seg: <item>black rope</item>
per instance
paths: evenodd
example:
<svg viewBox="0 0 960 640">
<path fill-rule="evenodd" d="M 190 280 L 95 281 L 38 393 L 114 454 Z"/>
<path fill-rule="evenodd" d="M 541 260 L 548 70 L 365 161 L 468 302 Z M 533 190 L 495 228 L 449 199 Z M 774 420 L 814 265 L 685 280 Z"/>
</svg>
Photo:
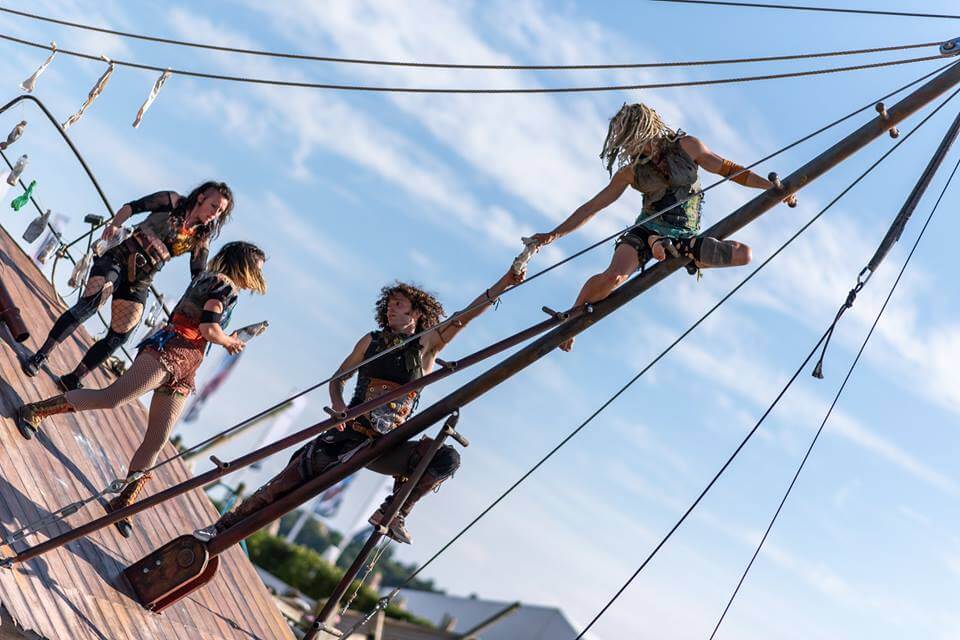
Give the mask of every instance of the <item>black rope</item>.
<svg viewBox="0 0 960 640">
<path fill-rule="evenodd" d="M 960 113 L 955 118 L 909 194 L 869 262 L 859 273 L 855 284 L 848 294 L 846 300 L 839 310 L 830 329 L 821 354 L 811 375 L 819 379 L 823 378 L 823 364 L 829 344 L 835 328 L 844 313 L 852 307 L 858 294 L 888 254 L 893 245 L 898 241 L 905 227 L 957 137 L 960 132 Z"/>
<path fill-rule="evenodd" d="M 908 139 L 960 91 L 959 89 L 928 115 L 909 132 L 898 141 L 823 208 L 696 321 L 691 325 L 632 378 L 618 390 L 574 430 L 566 436 L 499 496 L 421 565 L 407 576 L 400 585 L 381 600 L 388 602 L 427 568 L 555 454 L 562 448 L 655 365 L 733 296 L 858 184 Z M 816 350 L 816 346 L 804 362 L 804 368 Z M 687 516 L 685 515 L 667 536 L 671 535 Z M 818 347 L 826 337 L 826 332 L 817 343 Z M 745 439 L 734 455 L 747 443 Z M 361 626 L 355 624 L 354 631 Z M 752 436 L 753 430 L 747 439 Z"/>
<path fill-rule="evenodd" d="M 187 455 L 217 440 L 228 436 L 236 431 L 276 410 L 285 404 L 310 393 L 335 379 L 348 377 L 362 367 L 403 347 L 433 330 L 438 329 L 457 319 L 459 315 L 455 313 L 431 329 L 416 333 L 393 346 L 375 355 L 365 359 L 352 368 L 324 379 L 225 429 L 157 464 L 154 469 Z M 951 62 L 916 79 L 832 122 L 818 129 L 745 167 L 746 171 L 795 147 L 863 112 L 879 102 L 885 100 L 942 71 L 959 62 Z M 684 203 L 686 199 L 661 210 L 638 223 L 633 224 L 592 244 L 528 277 L 522 282 L 501 294 L 506 295 L 569 262 L 606 243 L 638 225 L 646 222 Z M 733 176 L 727 176 L 703 189 L 700 193 L 704 193 L 730 180 Z M 458 313 L 465 313 L 489 303 L 486 299 L 474 306 L 467 308 Z"/>
<path fill-rule="evenodd" d="M 394 93 L 441 94 L 511 94 L 515 95 L 532 94 L 601 92 L 720 85 L 813 76 L 895 66 L 941 59 L 941 54 L 907 59 L 804 71 L 696 81 L 684 81 L 623 85 L 603 85 L 575 87 L 489 88 L 442 88 L 351 85 L 270 79 L 209 73 L 155 66 L 128 61 L 111 59 L 111 63 L 120 66 L 160 72 L 168 71 L 173 75 L 264 85 L 350 91 Z M 48 45 L 0 33 L 0 39 L 40 49 L 51 50 Z M 99 56 L 57 47 L 57 53 L 104 63 Z"/>
<path fill-rule="evenodd" d="M 702 491 L 684 513 L 650 553 L 636 570 L 609 600 L 574 640 L 579 640 L 604 614 L 650 562 L 702 500 L 750 440 L 818 350 L 829 334 L 829 328 L 819 339 L 783 388 L 753 427 Z M 959 93 L 960 89 L 957 89 L 911 130 L 907 135 L 908 138 L 923 126 Z M 899 141 L 868 169 L 868 173 L 900 145 Z"/>
<path fill-rule="evenodd" d="M 816 444 L 842 394 L 895 291 L 923 236 L 960 166 L 959 159 L 926 220 L 884 302 L 822 421 L 787 488 L 785 493 L 733 592 L 710 637 L 712 640 L 716 634 L 761 550 Z"/>
<path fill-rule="evenodd" d="M 27 12 L 0 6 L 0 12 L 74 28 L 151 42 L 215 51 L 295 60 L 378 66 L 450 69 L 505 70 L 589 70 L 681 67 L 796 60 L 887 52 L 935 46 L 941 43 L 936 42 L 823 52 L 709 60 L 644 63 L 619 63 L 564 65 L 523 65 L 467 64 L 383 60 L 310 55 L 217 45 L 116 30 Z"/>
<path fill-rule="evenodd" d="M 790 5 L 767 3 L 739 2 L 712 0 L 653 0 L 651 1 L 680 4 L 708 5 L 734 7 L 790 10 L 870 15 L 950 19 L 960 19 L 960 14 L 939 14 L 935 13 L 856 9 L 816 6 Z"/>
</svg>

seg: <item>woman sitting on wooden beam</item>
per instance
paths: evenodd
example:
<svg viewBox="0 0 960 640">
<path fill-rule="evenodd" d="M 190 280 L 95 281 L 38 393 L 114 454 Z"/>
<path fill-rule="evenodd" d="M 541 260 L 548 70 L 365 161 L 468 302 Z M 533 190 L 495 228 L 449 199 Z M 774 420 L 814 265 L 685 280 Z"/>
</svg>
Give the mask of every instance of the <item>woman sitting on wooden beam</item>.
<svg viewBox="0 0 960 640">
<path fill-rule="evenodd" d="M 608 185 L 550 232 L 536 234 L 525 241 L 542 247 L 581 227 L 602 210 L 612 204 L 630 187 L 642 193 L 642 206 L 636 225 L 617 239 L 612 261 L 606 270 L 587 279 L 574 305 L 575 309 L 605 298 L 652 257 L 661 262 L 669 256 L 685 255 L 693 260 L 694 269 L 739 266 L 750 263 L 752 250 L 746 245 L 736 241 L 697 236 L 700 230 L 702 194 L 699 178 L 699 168 L 728 178 L 732 181 L 750 188 L 769 189 L 775 186 L 770 181 L 714 153 L 699 139 L 669 128 L 651 107 L 639 103 L 623 106 L 611 120 L 601 155 L 612 178 Z M 572 338 L 560 348 L 569 351 L 574 343 Z M 796 205 L 796 196 L 791 196 L 784 201 L 791 206 Z"/>
<path fill-rule="evenodd" d="M 235 333 L 229 335 L 223 330 L 237 301 L 240 289 L 264 294 L 267 286 L 262 273 L 265 255 L 257 246 L 244 242 L 230 242 L 222 247 L 203 272 L 193 280 L 175 307 L 168 325 L 139 344 L 140 350 L 131 367 L 111 385 L 101 390 L 75 389 L 49 399 L 21 406 L 17 416 L 17 426 L 23 436 L 30 440 L 46 417 L 78 411 L 116 408 L 153 390 L 147 426 L 143 441 L 130 460 L 127 477 L 132 479 L 120 495 L 107 504 L 108 511 L 114 511 L 132 504 L 150 476 L 144 473 L 154 465 L 194 386 L 194 378 L 209 343 L 220 345 L 231 353 L 239 353 L 246 345 Z M 123 536 L 129 537 L 132 529 L 130 521 L 125 519 L 115 523 Z"/>
<path fill-rule="evenodd" d="M 338 412 L 376 398 L 433 371 L 439 353 L 467 324 L 489 308 L 505 290 L 522 281 L 526 274 L 510 270 L 449 322 L 438 326 L 443 315 L 443 308 L 435 298 L 416 286 L 400 282 L 383 288 L 375 306 L 375 319 L 379 329 L 364 335 L 341 365 L 329 386 L 332 409 Z M 394 429 L 410 417 L 419 399 L 419 391 L 413 391 L 401 400 L 388 403 L 364 415 L 323 433 L 296 452 L 281 472 L 213 525 L 195 532 L 197 538 L 207 541 L 335 465 L 342 456 Z M 389 496 L 370 519 L 371 524 L 388 526 L 388 537 L 405 544 L 412 540 L 404 522 L 416 502 L 454 474 L 460 464 L 459 454 L 452 446 L 445 445 L 439 449 L 392 523 L 382 522 L 393 495 Z M 416 467 L 432 441 L 426 437 L 416 442 L 406 442 L 367 465 L 374 471 L 394 477 L 394 495 L 401 490 L 404 477 Z M 348 406 L 342 393 L 347 380 L 358 365 L 356 388 Z M 425 331 L 424 335 L 378 358 L 373 356 L 405 342 L 410 336 Z"/>
</svg>

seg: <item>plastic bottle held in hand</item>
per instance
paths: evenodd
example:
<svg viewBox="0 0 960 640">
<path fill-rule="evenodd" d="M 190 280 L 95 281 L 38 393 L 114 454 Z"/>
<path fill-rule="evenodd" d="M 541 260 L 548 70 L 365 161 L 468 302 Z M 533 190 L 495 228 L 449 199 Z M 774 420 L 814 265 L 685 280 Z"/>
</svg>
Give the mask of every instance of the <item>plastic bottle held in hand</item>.
<svg viewBox="0 0 960 640">
<path fill-rule="evenodd" d="M 512 270 L 515 275 L 520 275 L 525 269 L 527 264 L 540 249 L 541 245 L 530 240 L 532 239 L 524 237 L 522 240 L 524 242 L 525 246 L 524 250 L 516 257 L 512 264 Z"/>
<path fill-rule="evenodd" d="M 52 214 L 51 210 L 49 208 L 46 212 L 39 215 L 29 224 L 23 235 L 23 239 L 29 243 L 36 241 L 46 227 Z"/>
<path fill-rule="evenodd" d="M 101 238 L 95 242 L 93 246 L 94 250 L 94 254 L 98 257 L 103 255 L 111 249 L 121 244 L 125 241 L 132 235 L 133 231 L 132 229 L 125 227 L 121 227 L 113 238 L 108 241 Z"/>
<path fill-rule="evenodd" d="M 16 162 L 12 171 L 7 178 L 7 183 L 11 186 L 15 186 L 17 181 L 27 166 L 28 161 L 28 157 L 25 153 Z"/>
<path fill-rule="evenodd" d="M 68 286 L 74 289 L 78 288 L 83 285 L 93 260 L 93 249 L 87 251 L 75 265 L 68 282 Z"/>
<path fill-rule="evenodd" d="M 263 321 L 243 327 L 237 330 L 236 334 L 238 339 L 246 343 L 250 341 L 253 338 L 260 335 L 265 332 L 269 325 L 267 321 Z"/>
</svg>

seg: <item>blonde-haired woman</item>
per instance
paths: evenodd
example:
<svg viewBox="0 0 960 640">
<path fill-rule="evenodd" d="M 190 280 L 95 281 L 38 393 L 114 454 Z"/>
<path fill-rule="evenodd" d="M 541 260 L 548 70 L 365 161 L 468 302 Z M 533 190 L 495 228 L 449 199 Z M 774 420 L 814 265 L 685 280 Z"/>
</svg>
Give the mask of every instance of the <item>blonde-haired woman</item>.
<svg viewBox="0 0 960 640">
<path fill-rule="evenodd" d="M 611 120 L 601 155 L 611 176 L 609 184 L 590 200 L 582 205 L 551 232 L 535 234 L 529 241 L 539 245 L 546 245 L 586 224 L 592 217 L 613 203 L 630 187 L 642 193 L 642 208 L 637 220 L 639 224 L 618 238 L 610 265 L 606 270 L 587 279 L 575 303 L 575 308 L 604 299 L 650 258 L 664 260 L 669 255 L 688 255 L 697 267 L 724 267 L 746 265 L 751 259 L 750 247 L 737 241 L 698 237 L 703 197 L 699 179 L 699 169 L 729 177 L 732 181 L 750 188 L 769 189 L 774 185 L 764 178 L 714 153 L 699 139 L 668 127 L 654 109 L 640 103 L 623 106 Z M 561 347 L 568 352 L 574 343 L 572 339 Z M 784 201 L 793 206 L 797 202 L 794 195 Z M 654 219 L 644 220 L 659 213 Z"/>
<path fill-rule="evenodd" d="M 194 386 L 195 374 L 201 363 L 208 343 L 220 345 L 231 353 L 241 352 L 246 344 L 234 334 L 227 334 L 223 329 L 237 301 L 239 289 L 265 294 L 267 286 L 262 273 L 265 255 L 257 246 L 244 242 L 232 242 L 223 246 L 204 271 L 193 280 L 174 309 L 169 324 L 140 344 L 138 354 L 130 368 L 108 387 L 98 390 L 76 389 L 42 401 L 21 406 L 18 413 L 17 426 L 23 436 L 30 440 L 46 417 L 58 414 L 99 409 L 112 409 L 152 391 L 147 428 L 143 441 L 133 455 L 128 466 L 128 476 L 145 471 L 154 465 Z M 150 475 L 144 475 L 128 484 L 121 494 L 107 504 L 108 512 L 132 505 Z M 131 523 L 125 519 L 116 524 L 125 538 L 132 533 Z"/>
</svg>

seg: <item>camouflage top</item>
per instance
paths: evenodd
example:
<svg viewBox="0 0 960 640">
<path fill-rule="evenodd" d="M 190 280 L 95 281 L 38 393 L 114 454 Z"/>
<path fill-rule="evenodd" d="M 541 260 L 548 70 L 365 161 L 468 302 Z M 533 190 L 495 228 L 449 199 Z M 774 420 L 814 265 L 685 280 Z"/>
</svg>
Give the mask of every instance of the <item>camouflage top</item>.
<svg viewBox="0 0 960 640">
<path fill-rule="evenodd" d="M 679 145 L 682 134 L 664 146 L 656 160 L 652 160 L 648 157 L 641 157 L 635 163 L 632 187 L 643 194 L 643 206 L 637 222 L 688 198 L 690 199 L 642 225 L 658 235 L 675 238 L 692 236 L 699 232 L 702 200 L 697 164 Z"/>
</svg>

